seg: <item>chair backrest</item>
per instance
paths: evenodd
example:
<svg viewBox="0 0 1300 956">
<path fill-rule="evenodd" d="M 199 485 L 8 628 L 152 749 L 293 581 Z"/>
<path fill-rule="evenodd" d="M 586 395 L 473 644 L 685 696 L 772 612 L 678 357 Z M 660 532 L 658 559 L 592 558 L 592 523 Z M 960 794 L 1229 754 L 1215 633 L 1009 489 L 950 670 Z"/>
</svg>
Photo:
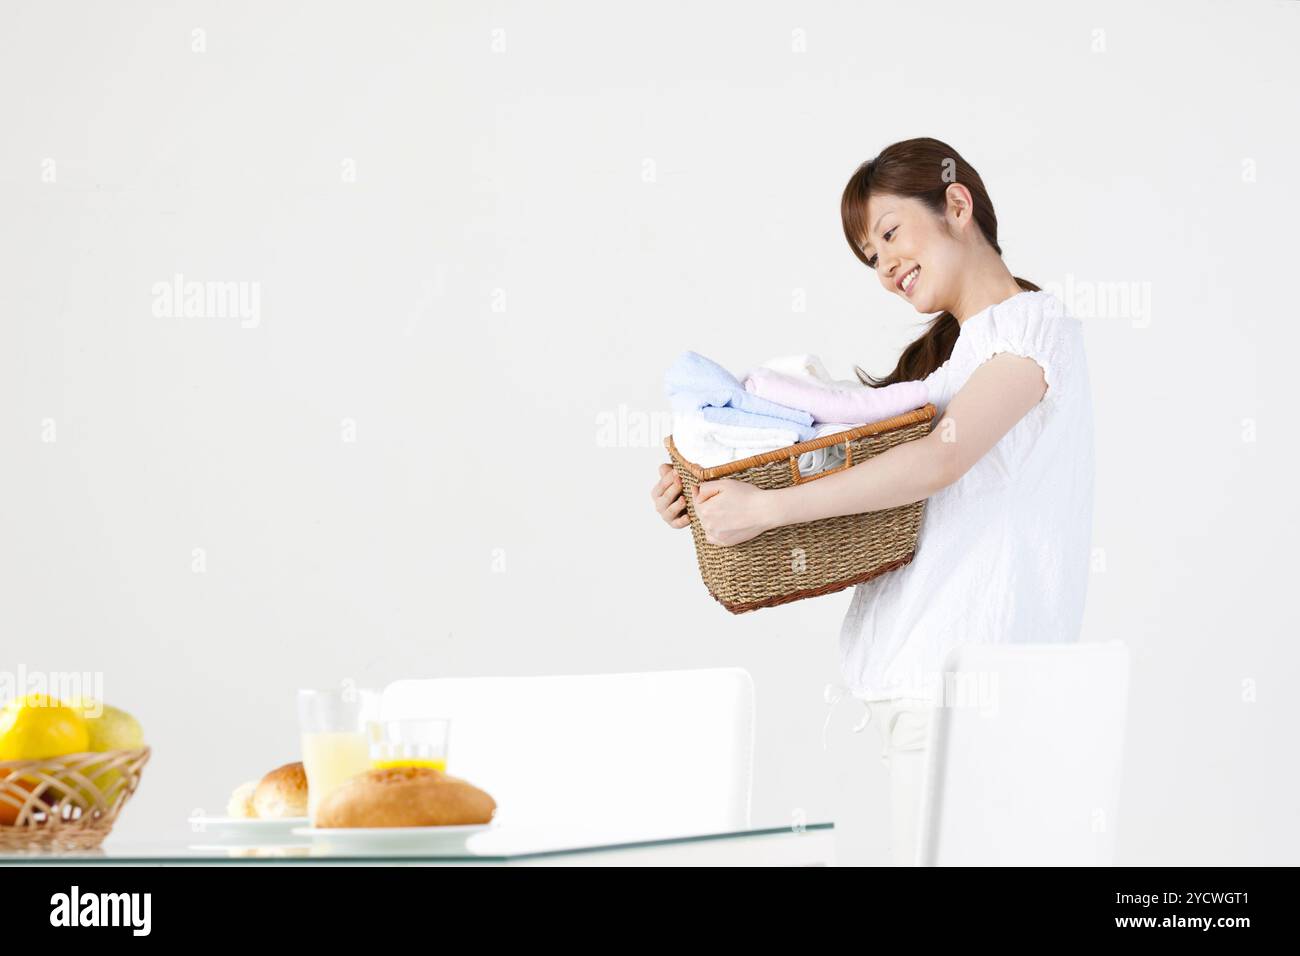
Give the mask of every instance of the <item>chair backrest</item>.
<svg viewBox="0 0 1300 956">
<path fill-rule="evenodd" d="M 448 717 L 451 722 L 447 771 L 489 791 L 497 801 L 499 823 L 523 827 L 553 827 L 627 837 L 731 831 L 749 827 L 754 736 L 754 691 L 751 676 L 741 668 L 567 676 L 452 678 L 395 681 L 382 692 L 383 718 Z"/>
<path fill-rule="evenodd" d="M 950 677 L 943 706 L 937 707 L 930 725 L 926 777 L 921 809 L 917 862 L 921 865 L 1109 865 L 1113 863 L 1128 691 L 1128 649 L 1121 641 L 1099 643 L 1045 644 L 964 644 L 950 651 L 943 669 Z"/>
</svg>

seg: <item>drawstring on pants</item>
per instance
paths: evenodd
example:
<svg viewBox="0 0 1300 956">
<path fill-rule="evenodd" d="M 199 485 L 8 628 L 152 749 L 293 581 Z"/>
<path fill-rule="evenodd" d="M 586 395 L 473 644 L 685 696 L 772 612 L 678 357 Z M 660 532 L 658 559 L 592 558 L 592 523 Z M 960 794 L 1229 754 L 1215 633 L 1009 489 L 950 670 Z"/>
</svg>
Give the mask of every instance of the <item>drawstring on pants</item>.
<svg viewBox="0 0 1300 956">
<path fill-rule="evenodd" d="M 826 717 L 823 728 L 823 750 L 828 749 L 828 735 L 830 724 L 836 705 L 847 696 L 851 696 L 847 687 L 842 685 L 828 683 L 824 689 L 824 698 L 828 706 Z M 852 733 L 859 733 L 869 725 L 871 718 L 871 713 L 865 701 L 858 701 L 862 704 L 864 713 L 860 720 L 852 726 Z"/>
</svg>

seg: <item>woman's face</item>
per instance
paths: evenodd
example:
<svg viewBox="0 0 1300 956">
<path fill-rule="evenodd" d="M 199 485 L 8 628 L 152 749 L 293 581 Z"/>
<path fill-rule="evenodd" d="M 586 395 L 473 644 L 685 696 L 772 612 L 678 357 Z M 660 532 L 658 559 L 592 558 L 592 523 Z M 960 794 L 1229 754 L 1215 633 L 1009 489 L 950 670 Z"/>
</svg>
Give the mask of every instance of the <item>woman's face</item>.
<svg viewBox="0 0 1300 956">
<path fill-rule="evenodd" d="M 928 314 L 947 310 L 954 297 L 957 277 L 962 274 L 963 246 L 948 230 L 947 217 L 937 215 L 919 200 L 887 194 L 873 194 L 868 198 L 867 211 L 868 235 L 861 240 L 862 249 L 886 291 L 904 298 L 919 312 Z"/>
</svg>

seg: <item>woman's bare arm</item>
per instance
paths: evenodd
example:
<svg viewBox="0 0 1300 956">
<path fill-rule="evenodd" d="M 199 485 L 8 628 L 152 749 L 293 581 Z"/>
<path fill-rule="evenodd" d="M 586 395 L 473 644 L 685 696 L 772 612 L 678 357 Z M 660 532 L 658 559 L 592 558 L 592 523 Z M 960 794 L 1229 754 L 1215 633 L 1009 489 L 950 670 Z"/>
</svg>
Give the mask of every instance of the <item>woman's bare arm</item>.
<svg viewBox="0 0 1300 956">
<path fill-rule="evenodd" d="M 956 482 L 986 453 L 1042 398 L 1047 388 L 1041 367 L 1032 359 L 1011 353 L 999 353 L 979 367 L 952 399 L 939 422 L 927 437 L 900 445 L 842 472 L 768 493 L 771 527 L 891 508 L 921 500 Z"/>
</svg>

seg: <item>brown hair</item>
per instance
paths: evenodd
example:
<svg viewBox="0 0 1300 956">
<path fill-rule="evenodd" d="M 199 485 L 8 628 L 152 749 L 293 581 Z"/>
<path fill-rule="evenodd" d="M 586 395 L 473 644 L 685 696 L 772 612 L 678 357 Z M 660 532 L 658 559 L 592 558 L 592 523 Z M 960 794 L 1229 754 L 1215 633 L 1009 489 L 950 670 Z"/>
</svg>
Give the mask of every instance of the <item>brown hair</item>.
<svg viewBox="0 0 1300 956">
<path fill-rule="evenodd" d="M 915 138 L 890 145 L 858 168 L 849 179 L 842 196 L 841 213 L 845 235 L 855 255 L 865 264 L 869 262 L 859 243 L 868 233 L 867 200 L 873 192 L 917 199 L 941 216 L 946 212 L 946 187 L 958 181 L 970 191 L 973 202 L 973 217 L 982 234 L 998 255 L 1002 254 L 997 238 L 997 217 L 979 174 L 951 147 L 933 138 Z M 905 348 L 893 372 L 881 379 L 874 379 L 855 365 L 855 372 L 862 382 L 873 387 L 923 379 L 940 367 L 950 356 L 959 333 L 959 323 L 951 313 L 945 311 L 933 320 L 922 335 Z M 1039 286 L 1016 276 L 1015 281 L 1024 291 L 1040 291 Z"/>
</svg>

